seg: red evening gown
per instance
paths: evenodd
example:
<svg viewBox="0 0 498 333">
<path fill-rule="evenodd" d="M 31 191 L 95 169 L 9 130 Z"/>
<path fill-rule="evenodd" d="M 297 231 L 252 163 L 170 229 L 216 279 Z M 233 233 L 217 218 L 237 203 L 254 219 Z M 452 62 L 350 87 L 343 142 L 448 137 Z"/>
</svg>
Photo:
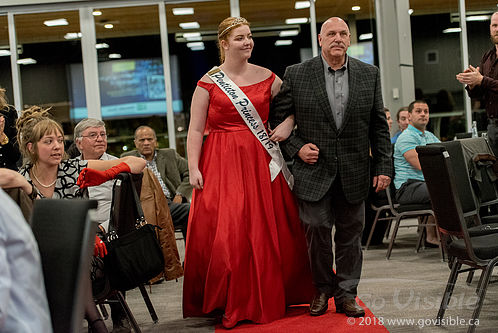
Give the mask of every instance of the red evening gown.
<svg viewBox="0 0 498 333">
<path fill-rule="evenodd" d="M 183 296 L 183 317 L 203 316 L 219 312 L 223 313 L 223 326 L 233 328 L 239 321 L 248 320 L 257 323 L 267 323 L 285 316 L 286 305 L 309 303 L 314 296 L 304 231 L 299 219 L 296 201 L 281 172 L 271 183 L 269 168 L 270 156 L 249 129 L 227 96 L 215 85 L 199 81 L 198 85 L 208 90 L 210 97 L 207 121 L 208 135 L 204 143 L 199 165 L 204 181 L 204 187 L 202 191 L 195 190 L 191 203 L 186 251 Z M 276 76 L 272 73 L 270 77 L 261 82 L 241 88 L 251 101 L 266 124 L 268 118 L 272 84 Z"/>
</svg>

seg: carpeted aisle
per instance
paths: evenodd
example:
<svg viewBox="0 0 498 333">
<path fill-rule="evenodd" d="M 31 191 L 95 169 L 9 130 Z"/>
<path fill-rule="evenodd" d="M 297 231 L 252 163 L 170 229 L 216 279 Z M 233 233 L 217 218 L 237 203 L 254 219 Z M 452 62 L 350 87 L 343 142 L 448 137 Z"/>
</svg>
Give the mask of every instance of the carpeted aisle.
<svg viewBox="0 0 498 333">
<path fill-rule="evenodd" d="M 242 322 L 232 329 L 228 330 L 224 329 L 221 324 L 216 326 L 216 332 L 226 331 L 237 332 L 282 332 L 289 333 L 314 332 L 318 333 L 323 332 L 353 332 L 384 333 L 389 331 L 384 326 L 379 323 L 380 320 L 374 316 L 370 310 L 358 299 L 359 303 L 366 311 L 366 316 L 363 318 L 349 318 L 342 314 L 336 313 L 333 299 L 329 299 L 329 310 L 323 316 L 313 317 L 309 315 L 309 305 L 295 306 L 288 308 L 286 317 L 268 324 L 255 324 L 248 322 Z"/>
</svg>

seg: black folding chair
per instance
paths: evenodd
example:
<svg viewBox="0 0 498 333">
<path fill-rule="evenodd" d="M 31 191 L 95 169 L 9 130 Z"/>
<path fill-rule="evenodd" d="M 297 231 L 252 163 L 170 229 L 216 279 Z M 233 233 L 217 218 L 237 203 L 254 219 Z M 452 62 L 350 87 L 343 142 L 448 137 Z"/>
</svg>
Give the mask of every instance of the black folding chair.
<svg viewBox="0 0 498 333">
<path fill-rule="evenodd" d="M 458 193 L 456 180 L 448 153 L 443 146 L 420 146 L 416 148 L 431 199 L 441 237 L 441 243 L 450 257 L 451 271 L 444 293 L 437 317 L 441 321 L 448 306 L 459 273 L 480 268 L 483 272 L 477 288 L 477 300 L 469 327 L 467 332 L 474 332 L 475 324 L 480 312 L 492 271 L 498 262 L 498 234 L 494 233 L 481 236 L 470 237 L 464 216 L 461 202 Z M 462 265 L 470 266 L 470 269 L 461 269 Z"/>
<path fill-rule="evenodd" d="M 44 199 L 35 201 L 31 224 L 34 235 L 38 243 L 42 264 L 46 291 L 53 327 L 55 333 L 80 332 L 84 314 L 85 294 L 89 287 L 89 266 L 97 225 L 89 220 L 88 211 L 97 207 L 97 201 L 90 200 Z"/>
</svg>

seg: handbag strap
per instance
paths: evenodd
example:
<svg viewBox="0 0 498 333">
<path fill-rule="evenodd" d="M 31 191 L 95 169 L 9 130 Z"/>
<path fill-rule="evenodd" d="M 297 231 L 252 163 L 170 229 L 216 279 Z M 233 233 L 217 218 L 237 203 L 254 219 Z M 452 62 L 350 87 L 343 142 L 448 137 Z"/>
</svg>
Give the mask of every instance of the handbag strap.
<svg viewBox="0 0 498 333">
<path fill-rule="evenodd" d="M 116 184 L 119 182 L 114 182 L 112 193 L 113 193 L 112 197 L 107 238 L 109 241 L 118 238 L 117 233 L 117 228 L 115 225 L 115 221 L 113 217 L 113 211 L 115 207 L 115 192 L 116 186 L 122 186 L 121 184 L 124 182 L 129 181 L 135 204 L 137 216 L 135 225 L 137 229 L 138 228 L 143 225 L 147 223 L 145 217 L 137 191 L 134 183 L 130 173 L 120 173 L 114 178 L 122 181 L 120 185 Z"/>
</svg>

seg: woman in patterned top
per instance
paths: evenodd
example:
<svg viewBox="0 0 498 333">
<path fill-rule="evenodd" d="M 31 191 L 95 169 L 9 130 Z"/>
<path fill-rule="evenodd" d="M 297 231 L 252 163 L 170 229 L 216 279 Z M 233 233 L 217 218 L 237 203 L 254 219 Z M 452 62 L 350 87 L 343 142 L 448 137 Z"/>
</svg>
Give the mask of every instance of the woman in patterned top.
<svg viewBox="0 0 498 333">
<path fill-rule="evenodd" d="M 20 171 L 30 185 L 20 184 L 24 189 L 30 186 L 36 195 L 42 198 L 58 198 L 67 199 L 89 197 L 84 187 L 97 185 L 116 176 L 120 172 L 141 173 L 145 166 L 145 160 L 137 157 L 127 157 L 119 159 L 106 161 L 100 160 L 89 160 L 65 159 L 63 131 L 61 125 L 49 117 L 48 111 L 37 106 L 33 106 L 23 112 L 17 122 L 18 138 L 20 149 L 24 159 L 24 165 Z M 92 332 L 107 332 L 107 329 L 98 312 L 90 292 L 85 307 L 85 314 Z M 94 254 L 103 257 L 106 251 L 101 241 L 97 236 Z"/>
</svg>

